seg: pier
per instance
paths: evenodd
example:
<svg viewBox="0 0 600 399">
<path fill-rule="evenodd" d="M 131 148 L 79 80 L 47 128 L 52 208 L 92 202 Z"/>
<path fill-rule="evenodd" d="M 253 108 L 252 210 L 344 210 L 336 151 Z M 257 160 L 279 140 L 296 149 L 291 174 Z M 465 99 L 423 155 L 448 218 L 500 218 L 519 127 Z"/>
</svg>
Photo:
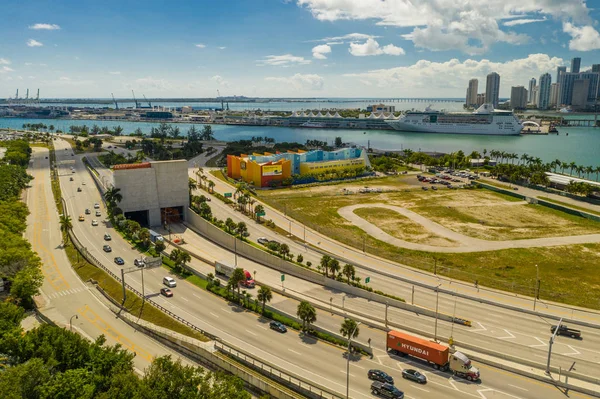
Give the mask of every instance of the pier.
<svg viewBox="0 0 600 399">
<path fill-rule="evenodd" d="M 592 119 L 563 119 L 561 122 L 561 126 L 570 127 L 600 127 L 600 124 L 598 120 L 596 115 L 594 120 L 590 120 Z"/>
</svg>

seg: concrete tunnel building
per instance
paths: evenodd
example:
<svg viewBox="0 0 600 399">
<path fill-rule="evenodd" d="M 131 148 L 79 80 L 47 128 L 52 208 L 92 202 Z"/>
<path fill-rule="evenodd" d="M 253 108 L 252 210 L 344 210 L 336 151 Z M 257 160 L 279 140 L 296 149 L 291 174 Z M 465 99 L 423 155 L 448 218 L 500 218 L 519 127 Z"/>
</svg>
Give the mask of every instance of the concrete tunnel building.
<svg viewBox="0 0 600 399">
<path fill-rule="evenodd" d="M 117 206 L 122 209 L 126 218 L 137 221 L 143 226 L 162 226 L 168 223 L 177 223 L 185 219 L 185 215 L 189 206 L 188 171 L 188 164 L 186 160 L 174 160 L 170 161 L 161 161 L 132 164 L 115 165 L 113 169 L 114 186 L 119 189 L 123 199 Z"/>
</svg>

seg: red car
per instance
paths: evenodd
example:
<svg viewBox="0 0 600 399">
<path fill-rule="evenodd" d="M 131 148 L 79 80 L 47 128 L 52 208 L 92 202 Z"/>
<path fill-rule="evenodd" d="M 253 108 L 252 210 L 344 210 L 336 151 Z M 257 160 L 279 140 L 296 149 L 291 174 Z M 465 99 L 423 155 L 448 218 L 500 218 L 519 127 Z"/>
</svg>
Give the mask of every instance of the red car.
<svg viewBox="0 0 600 399">
<path fill-rule="evenodd" d="M 161 288 L 160 291 L 160 293 L 166 297 L 171 297 L 173 296 L 173 292 L 168 288 Z"/>
</svg>

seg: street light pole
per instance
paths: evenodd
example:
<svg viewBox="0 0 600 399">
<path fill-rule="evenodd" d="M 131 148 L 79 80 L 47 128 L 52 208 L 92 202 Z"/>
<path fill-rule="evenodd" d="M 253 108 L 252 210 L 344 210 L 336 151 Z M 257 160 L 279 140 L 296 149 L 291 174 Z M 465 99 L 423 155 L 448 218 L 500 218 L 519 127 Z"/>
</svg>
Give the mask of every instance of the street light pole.
<svg viewBox="0 0 600 399">
<path fill-rule="evenodd" d="M 358 322 L 355 327 L 349 335 L 348 343 L 347 362 L 347 368 L 346 395 L 346 399 L 349 399 L 349 370 L 350 352 L 352 336 L 358 327 L 361 323 L 362 322 Z"/>
<path fill-rule="evenodd" d="M 439 292 L 438 288 L 442 285 L 441 283 L 435 288 L 436 294 L 436 315 L 435 320 L 434 337 L 434 341 L 437 342 L 437 334 L 438 316 L 438 312 L 439 296 Z"/>
<path fill-rule="evenodd" d="M 535 265 L 536 269 L 536 285 L 534 293 L 534 300 L 533 309 L 535 312 L 536 308 L 536 302 L 539 296 L 539 268 L 537 264 Z"/>
<path fill-rule="evenodd" d="M 552 347 L 555 338 L 560 328 L 563 319 L 561 318 L 558 323 L 555 330 L 553 335 L 550 337 L 549 344 L 548 356 L 547 360 L 547 364 L 545 373 L 546 375 L 550 375 L 550 363 L 551 359 Z"/>
<path fill-rule="evenodd" d="M 69 323 L 70 327 L 70 331 L 72 331 L 72 320 L 73 318 L 78 319 L 78 315 L 76 314 L 72 316 L 71 317 Z"/>
</svg>

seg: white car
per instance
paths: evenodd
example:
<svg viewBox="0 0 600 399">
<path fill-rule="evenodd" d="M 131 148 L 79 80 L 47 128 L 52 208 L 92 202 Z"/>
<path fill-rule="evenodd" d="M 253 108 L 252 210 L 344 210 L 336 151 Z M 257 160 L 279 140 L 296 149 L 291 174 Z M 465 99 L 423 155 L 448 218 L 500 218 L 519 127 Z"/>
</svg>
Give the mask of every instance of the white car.
<svg viewBox="0 0 600 399">
<path fill-rule="evenodd" d="M 269 243 L 269 240 L 265 237 L 261 237 L 257 239 L 257 242 L 260 244 L 265 245 Z"/>
<path fill-rule="evenodd" d="M 98 221 L 94 219 L 93 221 L 92 219 L 92 226 L 98 226 Z"/>
<path fill-rule="evenodd" d="M 101 216 L 101 212 L 100 211 L 96 211 L 95 214 L 95 216 L 100 217 Z"/>
<path fill-rule="evenodd" d="M 100 207 L 101 206 L 97 203 L 95 203 L 94 206 L 95 209 L 99 209 Z"/>
</svg>

